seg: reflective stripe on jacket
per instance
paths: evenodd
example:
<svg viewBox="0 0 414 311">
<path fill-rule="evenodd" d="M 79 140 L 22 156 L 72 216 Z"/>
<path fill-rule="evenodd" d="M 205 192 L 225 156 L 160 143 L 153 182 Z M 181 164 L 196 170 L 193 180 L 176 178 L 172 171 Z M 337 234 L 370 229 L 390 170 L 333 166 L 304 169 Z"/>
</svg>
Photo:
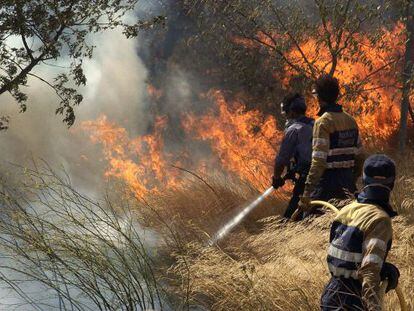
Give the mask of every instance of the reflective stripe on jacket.
<svg viewBox="0 0 414 311">
<path fill-rule="evenodd" d="M 379 297 L 380 275 L 381 269 L 384 262 L 391 247 L 392 235 L 391 217 L 377 205 L 354 202 L 342 209 L 338 214 L 331 227 L 330 238 L 330 244 L 327 259 L 329 270 L 333 276 L 358 280 L 362 283 L 362 293 L 364 304 L 371 307 L 367 310 L 376 310 L 380 305 Z"/>
<path fill-rule="evenodd" d="M 361 173 L 364 159 L 362 144 L 359 136 L 357 124 L 353 117 L 343 111 L 340 105 L 332 105 L 332 110 L 328 109 L 315 123 L 313 133 L 313 146 L 311 168 L 306 183 L 306 191 L 309 193 L 315 189 L 325 173 L 339 169 L 351 170 L 351 174 L 343 174 L 343 176 L 349 176 L 350 179 L 359 177 Z M 354 180 L 348 181 L 340 181 L 344 184 L 352 184 Z"/>
</svg>

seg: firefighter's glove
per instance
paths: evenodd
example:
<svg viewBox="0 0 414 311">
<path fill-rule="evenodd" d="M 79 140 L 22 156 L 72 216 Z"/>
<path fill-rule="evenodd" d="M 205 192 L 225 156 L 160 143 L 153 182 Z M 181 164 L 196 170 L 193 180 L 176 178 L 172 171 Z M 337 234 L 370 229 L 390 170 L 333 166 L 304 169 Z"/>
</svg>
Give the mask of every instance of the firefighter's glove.
<svg viewBox="0 0 414 311">
<path fill-rule="evenodd" d="M 388 281 L 388 285 L 386 289 L 386 293 L 387 292 L 394 289 L 398 286 L 398 282 L 400 275 L 400 273 L 397 267 L 391 263 L 385 262 L 383 265 L 381 272 L 381 279 L 382 281 L 386 280 Z"/>
<path fill-rule="evenodd" d="M 277 177 L 273 176 L 272 180 L 272 184 L 273 188 L 277 189 L 277 188 L 281 187 L 285 184 L 285 180 L 280 177 Z"/>
<path fill-rule="evenodd" d="M 311 210 L 311 197 L 305 193 L 300 198 L 300 208 L 301 208 L 303 212 L 310 212 Z"/>
</svg>

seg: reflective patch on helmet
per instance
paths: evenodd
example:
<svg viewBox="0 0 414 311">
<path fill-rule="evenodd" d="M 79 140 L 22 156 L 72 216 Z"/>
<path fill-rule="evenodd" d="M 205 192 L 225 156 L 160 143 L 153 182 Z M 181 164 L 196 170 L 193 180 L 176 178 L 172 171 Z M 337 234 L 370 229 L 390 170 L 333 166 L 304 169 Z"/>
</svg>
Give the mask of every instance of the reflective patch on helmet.
<svg viewBox="0 0 414 311">
<path fill-rule="evenodd" d="M 287 114 L 286 113 L 284 106 L 284 105 L 283 101 L 280 105 L 281 113 L 283 116 Z"/>
<path fill-rule="evenodd" d="M 370 184 L 376 183 L 383 184 L 388 185 L 386 184 L 391 184 L 395 181 L 395 177 L 388 177 L 388 178 L 384 176 L 372 176 L 374 177 L 368 176 L 364 173 L 363 174 L 363 181 L 364 179 L 365 183 Z"/>
</svg>

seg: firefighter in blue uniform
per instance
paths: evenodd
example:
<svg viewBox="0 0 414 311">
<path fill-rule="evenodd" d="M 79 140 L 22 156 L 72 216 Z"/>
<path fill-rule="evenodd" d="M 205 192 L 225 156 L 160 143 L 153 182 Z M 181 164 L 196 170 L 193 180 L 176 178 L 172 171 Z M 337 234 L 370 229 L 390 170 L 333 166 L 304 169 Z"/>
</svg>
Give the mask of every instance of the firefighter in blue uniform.
<svg viewBox="0 0 414 311">
<path fill-rule="evenodd" d="M 305 99 L 299 93 L 291 94 L 285 97 L 281 105 L 282 114 L 286 116 L 287 120 L 283 139 L 278 153 L 275 160 L 274 173 L 272 182 L 273 188 L 283 187 L 285 180 L 282 176 L 283 172 L 287 169 L 289 177 L 299 176 L 295 180 L 295 184 L 292 196 L 287 209 L 283 217 L 290 218 L 297 208 L 305 187 L 305 182 L 310 166 L 312 150 L 312 132 L 314 120 L 305 116 L 306 110 L 306 106 Z"/>
<path fill-rule="evenodd" d="M 399 275 L 397 267 L 385 261 L 391 247 L 392 235 L 392 229 L 391 218 L 396 215 L 389 203 L 390 195 L 394 185 L 396 171 L 394 162 L 385 155 L 373 155 L 366 160 L 363 169 L 363 180 L 364 188 L 358 196 L 356 201 L 343 208 L 336 217 L 331 227 L 330 238 L 330 243 L 327 260 L 331 278 L 323 293 L 321 300 L 321 310 L 343 310 L 352 311 L 360 310 L 381 311 L 380 290 L 380 284 L 381 280 L 387 279 L 388 283 L 387 291 L 397 287 Z"/>
<path fill-rule="evenodd" d="M 352 195 L 356 190 L 356 181 L 361 174 L 364 160 L 364 155 L 360 138 L 358 127 L 354 118 L 345 112 L 337 102 L 339 94 L 339 85 L 337 79 L 329 75 L 325 75 L 318 79 L 313 92 L 317 97 L 320 109 L 313 131 L 313 144 L 311 167 L 306 182 L 305 190 L 301 201 L 304 209 L 309 211 L 311 199 L 317 199 L 327 201 L 334 198 L 341 199 L 347 198 L 350 192 Z"/>
</svg>

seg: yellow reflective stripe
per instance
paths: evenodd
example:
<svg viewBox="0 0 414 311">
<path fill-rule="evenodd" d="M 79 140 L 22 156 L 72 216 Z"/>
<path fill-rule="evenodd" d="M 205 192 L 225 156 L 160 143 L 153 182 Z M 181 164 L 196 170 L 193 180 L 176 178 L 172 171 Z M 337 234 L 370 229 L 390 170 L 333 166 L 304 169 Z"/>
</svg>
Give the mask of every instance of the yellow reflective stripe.
<svg viewBox="0 0 414 311">
<path fill-rule="evenodd" d="M 349 278 L 358 279 L 357 272 L 357 270 L 350 270 L 343 268 L 337 267 L 329 263 L 328 262 L 328 267 L 330 272 L 335 276 L 338 277 L 342 277 Z"/>
<path fill-rule="evenodd" d="M 329 156 L 338 155 L 348 155 L 357 154 L 358 150 L 359 149 L 354 147 L 350 147 L 348 148 L 337 148 L 329 150 L 328 154 Z"/>
<path fill-rule="evenodd" d="M 331 169 L 332 168 L 351 168 L 355 166 L 355 161 L 353 160 L 349 160 L 351 161 L 347 161 L 333 162 L 327 163 L 327 168 Z"/>
<path fill-rule="evenodd" d="M 372 248 L 378 248 L 385 252 L 387 250 L 387 246 L 386 242 L 380 239 L 376 238 L 372 238 L 364 242 L 363 247 L 364 251 L 365 250 Z"/>
<path fill-rule="evenodd" d="M 328 255 L 329 255 L 338 259 L 345 261 L 356 263 L 360 263 L 362 260 L 362 253 L 358 253 L 350 252 L 343 250 L 340 249 L 331 244 L 328 250 Z"/>
<path fill-rule="evenodd" d="M 375 254 L 370 254 L 365 256 L 362 262 L 362 266 L 364 266 L 368 264 L 376 264 L 381 267 L 383 263 L 383 259 L 379 256 Z"/>
<path fill-rule="evenodd" d="M 313 151 L 312 156 L 312 158 L 316 158 L 325 159 L 326 161 L 328 154 L 327 152 L 319 151 Z"/>
<path fill-rule="evenodd" d="M 313 142 L 312 143 L 314 147 L 318 145 L 321 146 L 325 146 L 329 145 L 329 141 L 328 139 L 320 138 L 313 138 Z"/>
</svg>

